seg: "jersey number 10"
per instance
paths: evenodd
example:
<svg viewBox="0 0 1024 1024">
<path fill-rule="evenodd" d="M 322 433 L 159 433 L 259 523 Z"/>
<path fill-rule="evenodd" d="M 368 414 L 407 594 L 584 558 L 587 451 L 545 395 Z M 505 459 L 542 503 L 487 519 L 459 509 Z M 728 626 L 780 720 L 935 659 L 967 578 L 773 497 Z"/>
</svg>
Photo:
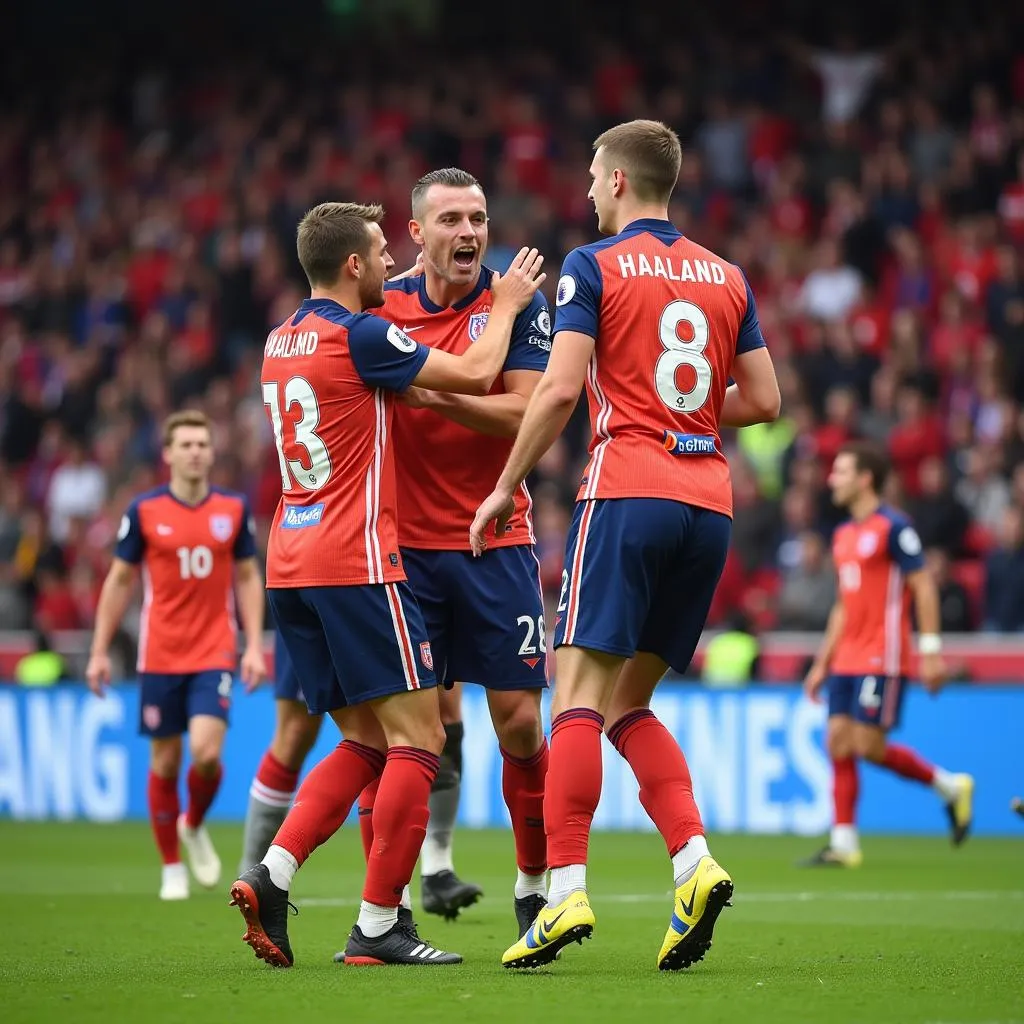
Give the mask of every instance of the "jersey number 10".
<svg viewBox="0 0 1024 1024">
<path fill-rule="evenodd" d="M 327 447 L 315 431 L 320 421 L 320 412 L 316 394 L 308 381 L 301 377 L 292 377 L 284 386 L 284 401 L 280 401 L 280 385 L 276 382 L 265 382 L 262 387 L 263 402 L 269 409 L 282 478 L 282 490 L 289 493 L 296 486 L 303 490 L 312 491 L 319 489 L 326 483 L 332 472 L 331 460 Z M 287 459 L 284 442 L 282 407 L 287 414 L 296 404 L 300 407 L 301 417 L 294 426 L 294 443 L 304 452 L 305 460 Z"/>
<path fill-rule="evenodd" d="M 713 377 L 712 367 L 704 353 L 710 339 L 710 326 L 707 316 L 699 306 L 686 300 L 675 300 L 665 307 L 659 321 L 659 337 L 664 350 L 658 359 L 655 368 L 655 382 L 658 395 L 667 407 L 676 412 L 695 413 L 708 401 Z M 680 390 L 676 381 L 677 372 L 682 365 L 693 368 L 696 380 L 692 389 L 685 393 Z M 677 336 L 680 323 L 688 323 L 693 331 L 693 340 L 685 343 Z"/>
</svg>

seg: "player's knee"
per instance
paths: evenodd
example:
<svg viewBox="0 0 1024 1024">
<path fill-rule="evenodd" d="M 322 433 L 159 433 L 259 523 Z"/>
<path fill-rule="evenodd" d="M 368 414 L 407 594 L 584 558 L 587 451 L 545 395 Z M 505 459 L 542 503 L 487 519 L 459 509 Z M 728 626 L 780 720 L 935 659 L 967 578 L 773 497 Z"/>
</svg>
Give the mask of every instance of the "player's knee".
<svg viewBox="0 0 1024 1024">
<path fill-rule="evenodd" d="M 495 716 L 494 724 L 497 737 L 501 748 L 514 757 L 528 758 L 538 751 L 543 739 L 543 729 L 539 709 L 531 698 L 522 701 L 505 715 L 501 717 Z"/>
<path fill-rule="evenodd" d="M 152 742 L 150 756 L 150 766 L 153 773 L 162 778 L 170 778 L 177 777 L 180 772 L 182 756 L 180 740 L 176 737 L 170 740 L 157 740 Z"/>
<path fill-rule="evenodd" d="M 853 744 L 856 755 L 860 758 L 878 764 L 884 760 L 885 748 L 885 734 L 879 729 L 866 727 L 856 730 L 854 737 Z"/>
<path fill-rule="evenodd" d="M 858 755 L 856 745 L 849 729 L 843 728 L 830 728 L 827 734 L 826 747 L 829 757 L 836 761 Z"/>
</svg>

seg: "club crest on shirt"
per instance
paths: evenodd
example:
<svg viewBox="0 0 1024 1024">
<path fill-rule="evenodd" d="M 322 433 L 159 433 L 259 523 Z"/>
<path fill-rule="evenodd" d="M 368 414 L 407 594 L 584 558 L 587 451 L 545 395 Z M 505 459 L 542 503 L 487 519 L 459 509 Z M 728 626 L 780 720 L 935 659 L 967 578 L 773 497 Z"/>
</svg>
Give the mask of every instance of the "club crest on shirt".
<svg viewBox="0 0 1024 1024">
<path fill-rule="evenodd" d="M 869 557 L 874 554 L 877 549 L 878 543 L 878 535 L 872 532 L 868 532 L 860 535 L 857 541 L 857 552 L 862 557 Z"/>
<path fill-rule="evenodd" d="M 472 313 L 469 318 L 468 331 L 471 342 L 477 341 L 482 335 L 487 324 L 489 316 L 489 312 Z"/>
<path fill-rule="evenodd" d="M 222 514 L 216 514 L 210 516 L 209 524 L 211 533 L 215 539 L 221 542 L 226 542 L 231 538 L 233 531 L 233 522 L 231 516 Z"/>
</svg>

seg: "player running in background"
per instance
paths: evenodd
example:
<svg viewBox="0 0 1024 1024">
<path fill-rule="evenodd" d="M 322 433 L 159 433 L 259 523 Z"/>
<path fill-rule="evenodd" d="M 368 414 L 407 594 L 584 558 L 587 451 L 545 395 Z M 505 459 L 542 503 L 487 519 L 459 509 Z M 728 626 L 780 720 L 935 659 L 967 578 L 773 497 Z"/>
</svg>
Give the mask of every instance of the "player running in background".
<svg viewBox="0 0 1024 1024">
<path fill-rule="evenodd" d="M 932 787 L 947 807 L 954 845 L 964 841 L 971 825 L 974 781 L 969 774 L 953 774 L 924 760 L 915 750 L 888 741 L 887 734 L 898 726 L 911 662 L 911 604 L 916 605 L 921 679 L 930 692 L 938 692 L 946 675 L 941 653 L 939 602 L 935 582 L 925 567 L 919 537 L 906 516 L 882 504 L 881 495 L 890 467 L 884 454 L 866 441 L 847 444 L 836 456 L 829 479 L 834 504 L 847 510 L 852 518 L 837 529 L 833 538 L 833 558 L 838 578 L 839 597 L 831 613 L 822 646 L 806 678 L 804 691 L 816 701 L 827 679 L 829 694 L 827 749 L 833 765 L 834 821 L 828 846 L 803 864 L 856 867 L 862 862 L 855 817 L 859 785 L 857 759 L 864 759 L 904 777 Z"/>
<path fill-rule="evenodd" d="M 167 418 L 163 433 L 163 458 L 170 471 L 169 484 L 137 497 L 122 518 L 114 558 L 101 593 L 86 676 L 90 689 L 101 697 L 112 673 L 108 649 L 131 597 L 141 565 L 144 590 L 137 665 L 140 683 L 141 733 L 151 739 L 148 803 L 153 831 L 163 862 L 160 899 L 180 900 L 189 897 L 189 878 L 180 857 L 179 842 L 185 847 L 195 880 L 209 889 L 218 883 L 222 866 L 202 821 L 222 781 L 221 752 L 228 721 L 233 675 L 238 662 L 234 588 L 236 584 L 246 642 L 240 673 L 247 690 L 257 686 L 265 674 L 262 646 L 264 589 L 256 558 L 251 516 L 244 496 L 211 487 L 209 479 L 213 455 L 209 422 L 201 411 L 181 411 Z M 188 806 L 180 815 L 178 784 L 182 758 L 182 733 L 189 736 Z"/>
<path fill-rule="evenodd" d="M 331 714 L 345 739 L 309 773 L 263 861 L 244 872 L 230 891 L 248 926 L 244 938 L 261 958 L 282 967 L 294 962 L 287 934 L 288 891 L 297 868 L 341 826 L 361 791 L 380 776 L 363 900 L 345 951 L 345 963 L 435 965 L 462 961 L 419 940 L 409 914 L 398 913 L 425 834 L 428 800 L 444 740 L 438 714 L 430 646 L 420 610 L 406 578 L 398 543 L 392 427 L 394 394 L 415 386 L 486 395 L 505 361 L 509 335 L 494 331 L 460 358 L 420 345 L 396 326 L 362 311 L 383 305 L 383 285 L 392 263 L 380 225 L 381 207 L 327 202 L 309 211 L 298 227 L 298 256 L 311 286 L 311 297 L 267 339 L 261 381 L 280 462 L 283 493 L 271 528 L 267 566 L 268 593 L 274 617 L 311 714 Z M 522 250 L 505 277 L 502 298 L 513 303 L 543 282 L 537 252 Z"/>
<path fill-rule="evenodd" d="M 517 513 L 495 551 L 482 560 L 472 560 L 466 529 L 489 481 L 501 470 L 528 401 L 546 365 L 550 344 L 550 320 L 541 295 L 523 296 L 524 308 L 495 300 L 491 271 L 482 265 L 488 237 L 486 200 L 477 180 L 464 171 L 450 168 L 429 173 L 413 187 L 411 233 L 423 250 L 422 269 L 386 284 L 382 316 L 402 327 L 420 343 L 455 354 L 466 352 L 488 330 L 512 335 L 502 373 L 487 397 L 462 396 L 410 388 L 396 409 L 392 434 L 398 470 L 399 539 L 404 566 L 425 619 L 437 675 L 456 688 L 439 692 L 445 744 L 430 800 L 430 816 L 421 856 L 423 910 L 452 917 L 480 896 L 481 889 L 456 877 L 452 860 L 452 836 L 458 807 L 463 729 L 457 679 L 483 682 L 503 758 L 503 788 L 515 835 L 518 873 L 513 899 L 521 932 L 532 921 L 544 901 L 546 860 L 542 821 L 547 752 L 540 712 L 540 694 L 546 683 L 543 608 L 525 486 L 517 494 Z M 303 761 L 316 739 L 321 719 L 308 714 L 293 673 L 277 673 L 277 729 L 251 787 L 244 854 L 252 864 L 262 856 L 286 812 Z M 361 797 L 359 811 L 366 849 L 370 849 L 374 784 Z"/>
<path fill-rule="evenodd" d="M 778 385 L 757 319 L 753 297 L 741 271 L 680 234 L 667 218 L 669 199 L 678 177 L 682 151 L 675 133 L 660 122 L 634 121 L 608 130 L 595 143 L 590 193 L 605 239 L 570 252 L 558 283 L 555 338 L 548 370 L 532 398 L 506 469 L 470 527 L 474 550 L 483 551 L 491 542 L 487 526 L 496 519 L 500 537 L 517 487 L 563 428 L 586 380 L 593 436 L 568 542 L 556 628 L 557 672 L 544 814 L 551 876 L 547 907 L 502 960 L 507 967 L 534 967 L 552 961 L 561 947 L 590 934 L 595 924 L 585 885 L 589 832 L 601 790 L 602 728 L 638 778 L 641 802 L 667 843 L 676 887 L 674 913 L 657 961 L 661 969 L 683 968 L 702 958 L 710 945 L 715 921 L 734 890 L 730 877 L 710 856 L 684 755 L 675 740 L 648 707 L 657 684 L 670 666 L 682 672 L 692 659 L 726 557 L 731 529 L 731 478 L 719 435 L 720 427 L 771 421 L 779 414 Z"/>
</svg>

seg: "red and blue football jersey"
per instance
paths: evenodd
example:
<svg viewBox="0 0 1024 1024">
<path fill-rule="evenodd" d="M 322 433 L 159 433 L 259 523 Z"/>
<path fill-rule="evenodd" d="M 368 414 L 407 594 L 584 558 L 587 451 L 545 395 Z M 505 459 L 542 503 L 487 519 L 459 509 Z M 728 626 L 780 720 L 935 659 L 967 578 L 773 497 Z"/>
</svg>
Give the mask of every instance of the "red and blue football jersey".
<svg viewBox="0 0 1024 1024">
<path fill-rule="evenodd" d="M 590 457 L 578 494 L 578 500 L 635 497 L 667 498 L 732 515 L 732 496 L 729 469 L 719 434 L 719 420 L 735 356 L 764 346 L 754 298 L 741 270 L 685 237 L 667 220 L 643 219 L 632 222 L 619 234 L 573 250 L 564 261 L 557 289 L 554 344 L 560 344 L 559 332 L 574 331 L 596 339 L 586 383 L 592 430 Z"/>
<path fill-rule="evenodd" d="M 233 563 L 256 555 L 252 519 L 244 496 L 214 487 L 203 501 L 194 506 L 181 502 L 165 485 L 135 498 L 122 518 L 114 556 L 133 565 L 141 565 L 144 596 L 140 622 L 137 668 L 139 672 L 184 674 L 214 670 L 234 671 L 237 660 L 237 621 L 233 584 Z"/>
</svg>

